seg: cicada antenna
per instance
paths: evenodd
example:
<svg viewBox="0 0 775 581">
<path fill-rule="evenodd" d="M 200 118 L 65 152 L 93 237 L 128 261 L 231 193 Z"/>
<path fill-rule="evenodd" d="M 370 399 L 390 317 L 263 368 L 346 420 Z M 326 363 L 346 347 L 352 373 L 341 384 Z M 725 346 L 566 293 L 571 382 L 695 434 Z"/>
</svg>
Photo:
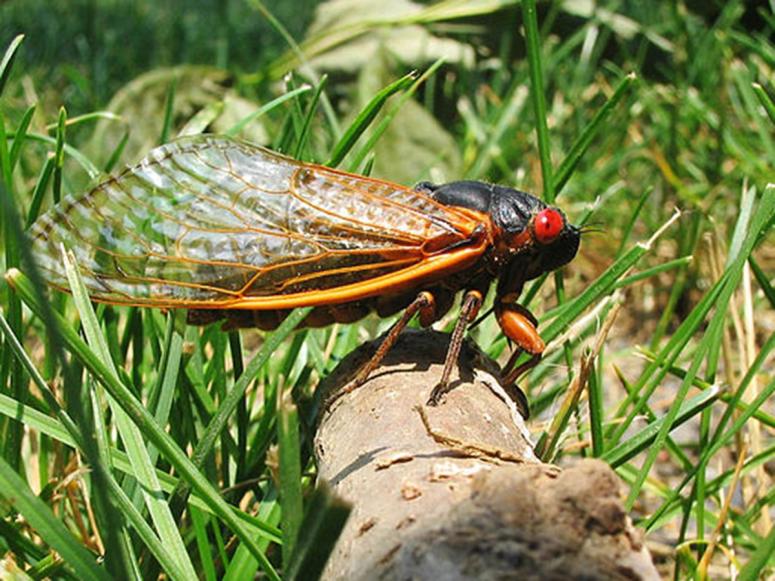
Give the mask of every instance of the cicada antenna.
<svg viewBox="0 0 775 581">
<path fill-rule="evenodd" d="M 606 229 L 602 227 L 602 223 L 590 223 L 586 224 L 579 229 L 579 232 L 583 235 L 591 233 L 605 233 Z"/>
</svg>

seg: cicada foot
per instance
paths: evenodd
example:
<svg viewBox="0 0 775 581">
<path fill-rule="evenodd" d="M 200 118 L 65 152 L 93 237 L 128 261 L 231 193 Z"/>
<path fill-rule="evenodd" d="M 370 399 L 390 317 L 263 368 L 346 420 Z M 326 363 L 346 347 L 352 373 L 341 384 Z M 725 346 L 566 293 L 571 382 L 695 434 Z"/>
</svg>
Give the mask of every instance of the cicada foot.
<svg viewBox="0 0 775 581">
<path fill-rule="evenodd" d="M 416 299 L 407 307 L 402 316 L 388 332 L 384 339 L 368 362 L 362 367 L 352 382 L 337 392 L 331 402 L 353 391 L 365 383 L 397 341 L 400 334 L 414 316 L 419 313 L 420 321 L 430 322 L 434 319 L 437 305 L 435 297 L 428 290 L 419 293 Z M 451 372 L 458 359 L 466 328 L 476 316 L 483 301 L 483 293 L 478 290 L 468 290 L 464 296 L 459 318 L 451 336 L 443 370 L 441 380 L 433 390 L 427 404 L 433 406 L 437 405 L 449 389 Z"/>
<path fill-rule="evenodd" d="M 449 384 L 438 383 L 433 389 L 426 403 L 427 406 L 434 407 L 441 403 L 443 399 L 446 394 L 451 389 Z"/>
<path fill-rule="evenodd" d="M 530 415 L 529 403 L 526 395 L 516 382 L 502 379 L 499 383 L 504 394 L 511 399 L 519 412 L 525 420 L 529 419 Z M 439 382 L 433 389 L 426 403 L 427 406 L 434 407 L 442 403 L 444 398 L 451 388 L 451 384 L 446 384 Z"/>
</svg>

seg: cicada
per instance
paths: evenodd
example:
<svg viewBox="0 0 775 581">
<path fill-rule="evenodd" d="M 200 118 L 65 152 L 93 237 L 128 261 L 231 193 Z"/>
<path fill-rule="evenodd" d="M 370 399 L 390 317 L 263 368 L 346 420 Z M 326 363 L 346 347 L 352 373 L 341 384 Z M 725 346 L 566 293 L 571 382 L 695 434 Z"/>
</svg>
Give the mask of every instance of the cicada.
<svg viewBox="0 0 775 581">
<path fill-rule="evenodd" d="M 417 315 L 422 326 L 429 326 L 450 310 L 458 293 L 462 292 L 462 302 L 440 381 L 430 394 L 429 403 L 436 404 L 447 390 L 466 329 L 474 320 L 492 283 L 497 283 L 493 309 L 504 334 L 518 347 L 504 370 L 504 381 L 513 382 L 526 365 L 516 366 L 516 354 L 527 352 L 534 363 L 545 348 L 533 316 L 516 302 L 525 282 L 567 264 L 577 253 L 581 231 L 569 223 L 562 211 L 525 192 L 475 181 L 461 181 L 440 185 L 422 183 L 413 188 L 295 160 L 252 144 L 216 136 L 186 137 L 152 150 L 145 159 L 78 198 L 69 198 L 40 218 L 32 227 L 33 253 L 46 280 L 57 289 L 68 289 L 60 254 L 62 244 L 73 252 L 92 300 L 111 304 L 188 310 L 189 322 L 203 324 L 226 318 L 227 326 L 273 329 L 296 307 L 314 307 L 302 324 L 310 328 L 357 321 L 373 311 L 383 318 L 404 311 L 370 361 L 362 368 L 354 384 L 362 384 L 395 342 L 402 329 Z"/>
</svg>

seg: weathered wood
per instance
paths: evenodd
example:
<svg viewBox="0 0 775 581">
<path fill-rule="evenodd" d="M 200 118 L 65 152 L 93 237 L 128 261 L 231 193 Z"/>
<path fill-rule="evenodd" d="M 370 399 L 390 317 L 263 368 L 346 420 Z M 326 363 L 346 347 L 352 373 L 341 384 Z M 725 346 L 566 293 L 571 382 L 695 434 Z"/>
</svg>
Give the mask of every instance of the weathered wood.
<svg viewBox="0 0 775 581">
<path fill-rule="evenodd" d="M 320 478 L 329 481 L 335 492 L 355 504 L 353 513 L 326 568 L 324 579 L 659 579 L 651 559 L 624 511 L 617 476 L 601 461 L 582 461 L 564 470 L 542 463 L 534 456 L 522 417 L 488 386 L 497 385 L 498 367 L 470 343 L 465 344 L 460 367 L 461 378 L 439 407 L 423 406 L 440 375 L 447 346 L 447 335 L 428 331 L 406 331 L 381 366 L 363 386 L 339 398 L 321 414 L 314 444 Z M 346 386 L 375 346 L 369 343 L 348 356 L 320 388 L 330 396 Z"/>
</svg>

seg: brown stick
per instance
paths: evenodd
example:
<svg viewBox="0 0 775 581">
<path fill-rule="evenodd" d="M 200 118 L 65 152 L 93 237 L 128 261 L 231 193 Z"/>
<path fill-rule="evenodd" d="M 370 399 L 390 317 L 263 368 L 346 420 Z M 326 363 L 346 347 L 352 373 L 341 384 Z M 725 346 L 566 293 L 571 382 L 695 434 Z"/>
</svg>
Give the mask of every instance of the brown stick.
<svg viewBox="0 0 775 581">
<path fill-rule="evenodd" d="M 533 453 L 525 424 L 514 403 L 502 400 L 490 386 L 497 383 L 498 367 L 467 341 L 462 348 L 459 368 L 453 371 L 451 390 L 437 407 L 424 406 L 429 389 L 439 381 L 448 345 L 448 336 L 436 332 L 406 330 L 367 383 L 337 400 L 319 419 L 314 445 L 320 477 L 328 481 L 336 492 L 354 504 L 353 512 L 323 575 L 328 579 L 659 579 L 649 555 L 623 509 L 617 477 L 605 463 L 582 460 L 566 470 L 540 463 Z M 365 345 L 346 359 L 320 388 L 332 395 L 345 388 L 376 347 Z"/>
</svg>

